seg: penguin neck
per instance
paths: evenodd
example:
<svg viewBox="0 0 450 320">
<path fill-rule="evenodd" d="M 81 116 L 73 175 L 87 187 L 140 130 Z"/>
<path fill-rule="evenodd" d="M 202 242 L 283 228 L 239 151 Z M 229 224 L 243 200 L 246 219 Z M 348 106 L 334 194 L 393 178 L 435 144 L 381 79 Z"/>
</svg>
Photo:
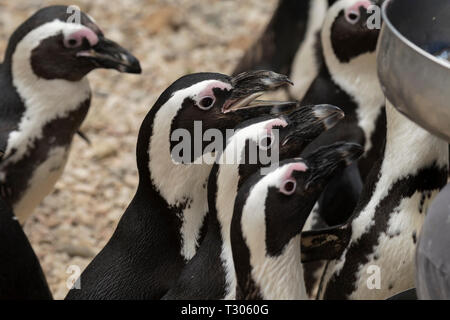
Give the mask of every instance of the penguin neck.
<svg viewBox="0 0 450 320">
<path fill-rule="evenodd" d="M 343 62 L 339 61 L 334 52 L 331 42 L 330 28 L 326 28 L 322 31 L 321 38 L 325 63 L 333 81 L 355 101 L 358 107 L 356 111 L 358 119 L 358 125 L 363 129 L 365 136 L 365 152 L 371 149 L 371 137 L 376 128 L 376 121 L 385 103 L 385 97 L 378 79 L 376 65 L 376 52 L 368 52 L 355 57 L 348 62 Z"/>
<path fill-rule="evenodd" d="M 215 182 L 217 191 L 214 206 L 220 228 L 222 243 L 221 254 L 221 258 L 225 273 L 226 289 L 226 295 L 225 299 L 234 299 L 236 296 L 236 280 L 230 235 L 231 223 L 233 215 L 234 205 L 238 190 L 239 178 L 239 164 L 223 164 L 218 167 L 217 178 Z"/>
<path fill-rule="evenodd" d="M 303 300 L 308 299 L 305 286 L 303 272 L 303 268 L 301 264 L 301 254 L 300 235 L 297 235 L 287 244 L 280 255 L 272 257 L 267 254 L 263 245 L 258 252 L 250 251 L 251 267 L 251 277 L 259 289 L 261 297 L 266 300 Z"/>
<path fill-rule="evenodd" d="M 388 100 L 386 105 L 387 127 L 387 134 L 386 143 L 383 160 L 379 166 L 377 175 L 371 174 L 371 179 L 377 179 L 377 181 L 372 181 L 372 188 L 371 192 L 372 196 L 363 210 L 352 223 L 353 234 L 352 239 L 357 239 L 363 234 L 365 229 L 369 223 L 374 217 L 375 210 L 381 200 L 387 197 L 395 183 L 404 179 L 415 176 L 425 169 L 436 169 L 445 172 L 448 165 L 448 144 L 444 141 L 428 132 L 417 125 L 398 112 Z M 408 198 L 412 201 L 416 201 L 412 198 Z"/>
<path fill-rule="evenodd" d="M 69 81 L 61 79 L 48 80 L 37 76 L 34 72 L 30 62 L 31 58 L 32 46 L 37 44 L 30 40 L 34 36 L 30 32 L 22 41 L 17 44 L 14 53 L 11 54 L 11 59 L 5 60 L 10 63 L 10 67 L 6 67 L 4 71 L 8 73 L 13 85 L 21 99 L 25 110 L 24 110 L 19 124 L 17 130 L 10 135 L 6 152 L 6 156 L 11 155 L 10 161 L 17 161 L 22 158 L 28 149 L 38 139 L 42 136 L 44 126 L 54 120 L 66 117 L 72 112 L 84 106 L 85 102 L 90 100 L 91 94 L 89 83 L 86 77 L 79 81 Z M 87 114 L 83 112 L 81 122 Z M 76 130 L 72 133 L 75 134 Z M 14 151 L 13 155 L 10 154 Z"/>
<path fill-rule="evenodd" d="M 235 255 L 236 273 L 240 286 L 249 286 L 240 289 L 248 292 L 242 292 L 243 296 L 254 295 L 253 291 L 257 291 L 257 296 L 263 299 L 288 299 L 307 299 L 306 289 L 303 274 L 303 268 L 301 264 L 301 240 L 300 231 L 287 242 L 279 254 L 273 255 L 269 254 L 266 243 L 267 227 L 267 216 L 260 214 L 267 212 L 266 203 L 268 188 L 264 185 L 258 184 L 253 186 L 245 203 L 242 207 L 241 216 L 237 215 L 235 222 L 239 220 L 239 228 L 233 228 L 233 232 L 240 230 L 234 237 L 234 246 L 240 255 Z M 241 261 L 238 259 L 247 259 Z"/>
<path fill-rule="evenodd" d="M 181 254 L 186 260 L 190 260 L 194 255 L 198 246 L 201 226 L 208 210 L 207 195 L 207 181 L 212 165 L 206 164 L 182 164 L 174 163 L 170 153 L 170 136 L 171 126 L 167 124 L 167 120 L 175 117 L 177 110 L 163 107 L 149 113 L 149 119 L 145 120 L 142 127 L 151 122 L 151 133 L 145 128 L 140 135 L 141 141 L 138 142 L 138 161 L 140 186 L 150 188 L 149 192 L 164 199 L 164 214 L 171 215 L 171 219 L 180 223 L 179 235 L 181 240 Z"/>
</svg>

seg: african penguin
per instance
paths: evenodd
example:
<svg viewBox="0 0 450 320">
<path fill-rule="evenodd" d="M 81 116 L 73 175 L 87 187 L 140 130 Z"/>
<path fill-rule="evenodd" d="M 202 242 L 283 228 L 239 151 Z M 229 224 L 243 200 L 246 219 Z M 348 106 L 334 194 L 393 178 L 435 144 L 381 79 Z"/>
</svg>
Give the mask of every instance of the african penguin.
<svg viewBox="0 0 450 320">
<path fill-rule="evenodd" d="M 338 141 L 349 141 L 362 144 L 366 151 L 359 161 L 333 177 L 321 196 L 318 203 L 306 224 L 305 229 L 315 229 L 345 223 L 352 213 L 358 201 L 364 182 L 371 167 L 382 154 L 382 148 L 385 140 L 386 124 L 384 107 L 385 99 L 377 77 L 375 51 L 379 33 L 379 29 L 370 29 L 367 25 L 370 16 L 368 10 L 375 1 L 363 0 L 340 0 L 330 7 L 326 15 L 320 35 L 316 54 L 317 60 L 322 61 L 319 73 L 302 100 L 303 104 L 330 103 L 338 105 L 345 111 L 346 118 L 335 127 L 322 135 L 307 147 L 305 154 L 322 145 L 326 145 Z M 320 275 L 320 262 L 305 265 L 305 273 L 308 290 L 314 297 Z"/>
<path fill-rule="evenodd" d="M 237 74 L 244 71 L 256 69 L 267 69 L 289 75 L 295 78 L 294 85 L 289 90 L 296 99 L 301 99 L 311 83 L 318 73 L 319 65 L 314 53 L 316 38 L 316 34 L 320 31 L 328 6 L 332 5 L 336 0 L 280 0 L 276 9 L 270 21 L 258 40 L 249 48 L 235 69 L 233 73 Z"/>
<path fill-rule="evenodd" d="M 416 245 L 425 217 L 429 205 L 439 191 L 447 183 L 448 155 L 448 144 L 421 128 L 401 114 L 387 101 L 386 109 L 387 119 L 387 138 L 383 158 L 376 163 L 369 176 L 356 209 L 347 225 L 350 236 L 350 242 L 340 258 L 329 263 L 324 274 L 322 297 L 326 299 L 385 299 L 415 286 L 415 265 L 414 260 Z"/>
<path fill-rule="evenodd" d="M 378 29 L 370 29 L 367 25 L 370 16 L 367 11 L 373 3 L 368 0 L 340 0 L 328 9 L 320 36 L 321 47 L 318 52 L 324 62 L 317 77 L 302 100 L 303 104 L 329 103 L 341 106 L 346 115 L 344 120 L 331 130 L 323 134 L 307 148 L 306 153 L 320 146 L 339 141 L 350 141 L 364 145 L 365 153 L 357 165 L 363 182 L 375 161 L 380 158 L 386 130 L 384 106 L 385 99 L 377 77 L 376 66 L 376 55 L 375 51 L 379 33 Z M 340 210 L 341 214 L 340 221 L 335 221 L 339 216 L 330 211 L 331 221 L 327 221 L 328 215 L 325 208 L 331 206 L 322 206 L 321 212 L 326 222 L 331 225 L 345 222 L 353 210 L 357 200 L 357 195 L 350 194 L 349 197 L 354 205 Z M 359 179 L 350 179 L 350 183 L 343 184 L 347 187 L 341 189 L 352 189 L 351 180 L 360 185 Z M 347 170 L 351 176 L 352 166 Z M 330 188 L 333 194 L 336 188 Z"/>
<path fill-rule="evenodd" d="M 28 240 L 22 228 L 9 205 L 0 197 L 0 300 L 52 300 L 52 295 L 41 267 L 39 261 Z"/>
<path fill-rule="evenodd" d="M 293 159 L 282 162 L 278 168 L 266 175 L 262 175 L 259 171 L 249 178 L 241 187 L 236 198 L 231 226 L 231 238 L 232 252 L 237 279 L 236 298 L 241 299 L 307 299 L 306 289 L 304 284 L 301 257 L 300 232 L 321 192 L 327 181 L 337 169 L 348 165 L 359 157 L 362 153 L 361 146 L 350 143 L 337 143 L 331 146 L 321 147 L 304 159 Z"/>
<path fill-rule="evenodd" d="M 91 71 L 98 68 L 116 69 L 121 72 L 140 73 L 141 69 L 138 60 L 122 47 L 106 38 L 100 29 L 90 17 L 84 13 L 80 13 L 80 24 L 68 22 L 71 14 L 66 6 L 51 6 L 40 10 L 18 27 L 9 40 L 4 60 L 0 67 L 0 149 L 4 149 L 5 153 L 0 164 L 0 195 L 12 207 L 22 225 L 42 199 L 52 191 L 65 166 L 73 137 L 77 132 L 89 109 L 91 97 L 91 92 L 86 75 Z"/>
<path fill-rule="evenodd" d="M 255 71 L 241 74 L 235 77 L 214 73 L 198 73 L 185 76 L 177 80 L 162 93 L 143 121 L 139 133 L 136 152 L 139 181 L 138 189 L 132 201 L 120 220 L 116 230 L 107 244 L 88 266 L 81 276 L 81 290 L 72 289 L 66 299 L 160 299 L 173 285 L 185 265 L 194 255 L 201 240 L 201 228 L 208 210 L 207 193 L 207 182 L 213 162 L 203 160 L 214 158 L 215 149 L 208 149 L 211 139 L 207 137 L 212 130 L 219 130 L 225 140 L 227 129 L 233 129 L 238 123 L 253 118 L 258 111 L 268 114 L 275 103 L 254 100 L 267 90 L 290 83 L 287 77 L 269 71 Z M 178 149 L 180 140 L 186 139 L 193 150 Z M 181 160 L 174 157 L 181 155 Z"/>
<path fill-rule="evenodd" d="M 260 117 L 246 121 L 236 127 L 236 132 L 227 142 L 225 149 L 218 158 L 212 169 L 208 182 L 208 192 L 209 210 L 207 218 L 207 233 L 196 254 L 189 262 L 183 270 L 175 285 L 168 292 L 162 299 L 235 299 L 235 291 L 236 285 L 231 247 L 229 235 L 234 203 L 238 188 L 248 177 L 262 167 L 270 166 L 264 157 L 258 157 L 260 152 L 277 153 L 275 161 L 298 156 L 304 147 L 321 133 L 335 125 L 343 116 L 342 111 L 336 107 L 327 105 L 305 106 L 289 113 L 276 117 Z"/>
</svg>

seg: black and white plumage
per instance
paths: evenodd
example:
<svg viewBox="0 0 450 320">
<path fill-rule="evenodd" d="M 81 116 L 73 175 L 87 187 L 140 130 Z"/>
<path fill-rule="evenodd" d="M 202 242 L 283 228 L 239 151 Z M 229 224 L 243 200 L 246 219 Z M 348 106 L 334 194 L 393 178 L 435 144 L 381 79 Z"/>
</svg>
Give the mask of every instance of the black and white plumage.
<svg viewBox="0 0 450 320">
<path fill-rule="evenodd" d="M 363 187 L 363 183 L 375 161 L 381 157 L 386 131 L 386 124 L 384 107 L 385 99 L 377 77 L 375 51 L 379 33 L 379 29 L 369 29 L 367 23 L 369 16 L 367 10 L 371 5 L 380 2 L 365 0 L 338 0 L 330 7 L 327 13 L 318 39 L 316 51 L 316 59 L 321 62 L 319 72 L 303 98 L 302 103 L 309 104 L 328 102 L 340 106 L 347 117 L 335 127 L 322 135 L 308 146 L 304 154 L 314 151 L 317 147 L 339 141 L 350 141 L 363 145 L 365 151 L 360 160 L 332 179 L 320 198 L 318 203 L 305 226 L 306 230 L 326 227 L 345 223 L 353 212 L 357 203 Z M 304 266 L 308 290 L 314 297 L 321 272 L 321 262 L 315 262 Z"/>
<path fill-rule="evenodd" d="M 44 197 L 51 192 L 55 183 L 64 169 L 73 137 L 77 132 L 89 109 L 91 97 L 91 92 L 86 75 L 95 68 L 113 68 L 122 72 L 137 73 L 141 71 L 138 60 L 127 51 L 105 37 L 93 20 L 84 13 L 80 13 L 81 24 L 67 22 L 70 15 L 66 6 L 52 6 L 40 10 L 27 20 L 14 32 L 9 41 L 4 61 L 0 66 L 0 149 L 4 149 L 5 153 L 0 164 L 0 194 L 12 208 L 22 224 Z"/>
<path fill-rule="evenodd" d="M 339 259 L 330 262 L 326 269 L 323 284 L 322 297 L 326 299 L 385 299 L 415 286 L 415 266 L 414 259 L 417 241 L 430 203 L 447 182 L 448 154 L 448 144 L 418 126 L 399 113 L 388 101 L 386 106 L 387 120 L 387 139 L 383 157 L 373 168 L 366 183 L 360 200 L 355 211 L 347 225 L 350 236 L 350 243 Z M 380 288 L 371 290 L 367 284 L 370 276 L 374 273 L 370 266 L 378 267 L 381 273 Z"/>
<path fill-rule="evenodd" d="M 39 261 L 30 244 L 22 228 L 9 205 L 0 197 L 0 295 L 0 300 L 48 300 L 52 299 L 52 295 L 41 267 Z"/>
<path fill-rule="evenodd" d="M 303 270 L 301 262 L 301 249 L 300 232 L 326 183 L 336 170 L 341 169 L 356 160 L 362 153 L 361 146 L 354 144 L 338 143 L 333 145 L 320 148 L 304 159 L 293 159 L 281 162 L 279 167 L 266 175 L 256 173 L 245 182 L 239 190 L 235 203 L 231 227 L 231 239 L 232 251 L 237 279 L 237 289 L 236 295 L 238 299 L 308 299 L 303 278 Z"/>
<path fill-rule="evenodd" d="M 317 53 L 322 56 L 323 63 L 318 76 L 313 82 L 302 100 L 303 104 L 330 103 L 341 106 L 346 115 L 346 119 L 337 126 L 314 141 L 305 152 L 306 153 L 320 146 L 339 141 L 350 141 L 364 145 L 365 153 L 358 163 L 359 170 L 363 182 L 375 161 L 380 157 L 385 137 L 385 129 L 384 96 L 377 77 L 375 50 L 379 33 L 379 29 L 369 29 L 367 23 L 369 16 L 367 10 L 373 2 L 366 0 L 340 0 L 330 7 L 325 18 L 320 37 L 320 47 Z M 340 210 L 341 218 L 337 223 L 344 223 L 355 207 L 349 206 Z M 330 207 L 329 201 L 320 208 L 321 214 L 327 222 L 329 216 L 336 218 L 333 213 L 327 213 L 325 207 Z M 342 183 L 341 189 L 361 189 L 346 183 Z M 358 195 L 348 194 L 349 202 L 355 204 Z M 353 176 L 352 167 L 348 169 L 348 176 Z M 332 188 L 330 193 L 339 189 L 339 182 L 338 187 Z M 352 179 L 355 183 L 360 185 L 359 179 Z M 354 20 L 350 18 L 352 14 L 356 14 Z M 329 224 L 336 222 L 332 220 Z"/>
<path fill-rule="evenodd" d="M 212 166 L 210 162 L 193 163 L 201 156 L 211 156 L 211 149 L 205 155 L 192 153 L 188 162 L 184 163 L 174 162 L 172 156 L 176 143 L 171 138 L 174 131 L 180 129 L 189 132 L 192 139 L 196 139 L 194 130 L 196 121 L 201 121 L 202 126 L 199 133 L 203 135 L 209 129 L 218 129 L 225 135 L 227 129 L 232 129 L 239 123 L 254 117 L 259 112 L 270 114 L 271 107 L 275 102 L 266 103 L 254 100 L 265 91 L 291 82 L 284 76 L 266 71 L 259 71 L 242 74 L 232 78 L 225 75 L 214 73 L 199 73 L 182 77 L 165 90 L 148 113 L 141 126 L 137 144 L 137 163 L 139 175 L 139 184 L 136 194 L 120 221 L 111 239 L 81 275 L 81 290 L 72 289 L 66 299 L 159 299 L 172 287 L 183 267 L 195 254 L 201 239 L 201 228 L 208 210 L 207 193 L 207 182 Z M 209 143 L 201 139 L 203 144 L 201 153 Z"/>
<path fill-rule="evenodd" d="M 236 133 L 228 139 L 227 144 L 223 152 L 217 159 L 217 163 L 213 166 L 208 182 L 208 194 L 209 210 L 207 218 L 207 232 L 196 254 L 189 262 L 183 270 L 176 283 L 163 298 L 165 299 L 235 299 L 235 292 L 236 284 L 230 239 L 230 228 L 235 198 L 240 185 L 252 174 L 264 166 L 271 166 L 258 157 L 252 161 L 252 156 L 258 155 L 262 151 L 277 152 L 280 160 L 293 157 L 299 155 L 306 145 L 324 131 L 335 125 L 343 116 L 342 110 L 333 106 L 322 105 L 320 106 L 304 106 L 295 111 L 275 117 L 271 116 L 260 117 L 245 122 L 235 127 Z M 277 138 L 273 135 L 274 129 L 278 130 Z M 271 140 L 271 144 L 267 143 L 267 138 Z"/>
</svg>

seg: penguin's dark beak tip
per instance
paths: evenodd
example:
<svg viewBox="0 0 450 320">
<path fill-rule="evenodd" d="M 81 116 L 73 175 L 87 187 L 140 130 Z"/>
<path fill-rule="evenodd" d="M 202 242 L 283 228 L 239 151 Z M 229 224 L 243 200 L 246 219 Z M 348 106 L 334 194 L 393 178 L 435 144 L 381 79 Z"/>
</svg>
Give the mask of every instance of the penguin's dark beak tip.
<svg viewBox="0 0 450 320">
<path fill-rule="evenodd" d="M 345 143 L 339 148 L 341 157 L 345 160 L 347 166 L 348 165 L 349 165 L 356 161 L 362 156 L 364 152 L 364 148 L 360 145 L 355 143 Z"/>
<path fill-rule="evenodd" d="M 97 68 L 114 69 L 120 72 L 125 73 L 138 74 L 142 73 L 142 69 L 139 60 L 127 50 L 122 47 L 118 44 L 112 41 L 102 37 L 96 45 L 89 50 L 79 52 L 76 57 L 91 59 Z"/>
<path fill-rule="evenodd" d="M 345 117 L 345 113 L 339 108 L 335 106 L 331 105 L 329 105 L 323 104 L 325 105 L 320 105 L 314 106 L 313 111 L 314 115 L 317 119 L 318 120 L 322 122 L 325 127 L 326 130 L 328 130 L 335 126 L 337 123 Z"/>
<path fill-rule="evenodd" d="M 276 89 L 288 84 L 293 86 L 293 83 L 287 76 L 270 71 L 262 70 L 256 70 L 242 73 L 232 78 L 231 81 L 233 87 L 233 91 L 228 101 L 224 105 L 222 111 L 224 113 L 244 109 L 260 107 L 266 107 L 270 106 L 274 107 L 279 106 L 283 107 L 287 105 L 297 104 L 299 102 L 283 101 L 271 101 L 255 100 L 265 93 Z"/>
</svg>

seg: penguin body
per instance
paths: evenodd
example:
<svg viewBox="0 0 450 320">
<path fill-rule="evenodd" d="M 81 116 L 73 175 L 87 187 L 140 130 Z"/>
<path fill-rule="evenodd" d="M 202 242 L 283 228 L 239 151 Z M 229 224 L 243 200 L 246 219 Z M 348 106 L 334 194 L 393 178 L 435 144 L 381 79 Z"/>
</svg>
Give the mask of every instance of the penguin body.
<svg viewBox="0 0 450 320">
<path fill-rule="evenodd" d="M 308 299 L 303 278 L 303 270 L 301 262 L 301 249 L 300 232 L 321 192 L 327 181 L 337 169 L 346 166 L 358 158 L 362 152 L 361 148 L 354 144 L 337 143 L 331 146 L 319 148 L 306 159 L 293 159 L 281 162 L 279 167 L 263 177 L 258 171 L 240 187 L 235 203 L 231 227 L 231 240 L 234 263 L 237 279 L 237 299 Z"/>
<path fill-rule="evenodd" d="M 236 283 L 229 235 L 234 203 L 238 188 L 247 178 L 261 167 L 271 165 L 258 158 L 252 161 L 254 154 L 259 155 L 262 150 L 270 150 L 270 152 L 278 152 L 278 160 L 298 155 L 307 144 L 321 133 L 335 125 L 343 116 L 341 110 L 335 107 L 324 105 L 322 106 L 304 106 L 295 111 L 276 117 L 261 117 L 244 122 L 236 128 L 236 132 L 228 141 L 225 149 L 212 169 L 208 182 L 208 194 L 209 210 L 207 218 L 208 227 L 205 237 L 196 254 L 183 270 L 176 283 L 163 298 L 168 299 L 235 299 L 235 291 Z M 275 127 L 278 131 L 279 137 L 272 136 L 272 132 Z M 266 137 L 270 137 L 273 141 L 271 145 L 266 146 L 267 142 Z"/>
<path fill-rule="evenodd" d="M 173 285 L 186 263 L 194 256 L 201 239 L 201 229 L 208 210 L 207 193 L 207 180 L 213 164 L 206 161 L 195 162 L 202 157 L 213 157 L 210 150 L 206 152 L 207 142 L 201 137 L 210 129 L 219 129 L 224 138 L 226 129 L 232 129 L 240 122 L 253 117 L 255 108 L 248 109 L 255 97 L 270 88 L 286 84 L 290 81 L 285 77 L 271 72 L 260 71 L 251 73 L 242 74 L 232 78 L 223 74 L 207 73 L 193 74 L 180 78 L 164 91 L 144 119 L 139 132 L 136 155 L 139 175 L 138 189 L 132 201 L 122 217 L 115 232 L 107 244 L 88 266 L 81 276 L 81 290 L 72 289 L 66 299 L 160 299 Z M 185 150 L 177 150 L 180 137 L 176 138 L 178 133 L 189 134 L 188 139 L 201 139 L 199 154 Z M 182 154 L 187 157 L 180 160 L 174 157 Z M 201 123 L 201 129 L 196 128 L 196 121 Z M 259 101 L 258 106 L 264 110 L 264 106 Z"/>
<path fill-rule="evenodd" d="M 0 300 L 51 300 L 52 296 L 38 259 L 31 246 L 17 219 L 8 204 L 0 198 L 0 276 Z"/>
<path fill-rule="evenodd" d="M 388 128 L 384 157 L 377 162 L 369 176 L 360 200 L 354 213 L 348 223 L 350 235 L 349 245 L 339 259 L 330 262 L 324 274 L 324 289 L 322 296 L 326 299 L 386 299 L 396 294 L 414 287 L 415 272 L 414 267 L 414 257 L 416 245 L 428 206 L 440 189 L 446 184 L 448 161 L 447 143 L 432 135 L 403 116 L 388 102 L 386 107 Z M 372 276 L 377 272 L 382 272 L 377 283 Z"/>
<path fill-rule="evenodd" d="M 50 193 L 64 168 L 73 138 L 87 114 L 90 105 L 91 93 L 88 80 L 85 75 L 95 68 L 114 68 L 123 72 L 140 73 L 140 68 L 138 60 L 122 48 L 104 37 L 101 31 L 91 18 L 81 12 L 81 24 L 67 22 L 69 15 L 66 6 L 52 6 L 40 10 L 20 26 L 10 38 L 4 61 L 0 66 L 0 81 L 2 93 L 0 100 L 0 148 L 6 149 L 0 166 L 0 189 L 2 196 L 13 208 L 22 224 L 45 196 Z"/>
</svg>

